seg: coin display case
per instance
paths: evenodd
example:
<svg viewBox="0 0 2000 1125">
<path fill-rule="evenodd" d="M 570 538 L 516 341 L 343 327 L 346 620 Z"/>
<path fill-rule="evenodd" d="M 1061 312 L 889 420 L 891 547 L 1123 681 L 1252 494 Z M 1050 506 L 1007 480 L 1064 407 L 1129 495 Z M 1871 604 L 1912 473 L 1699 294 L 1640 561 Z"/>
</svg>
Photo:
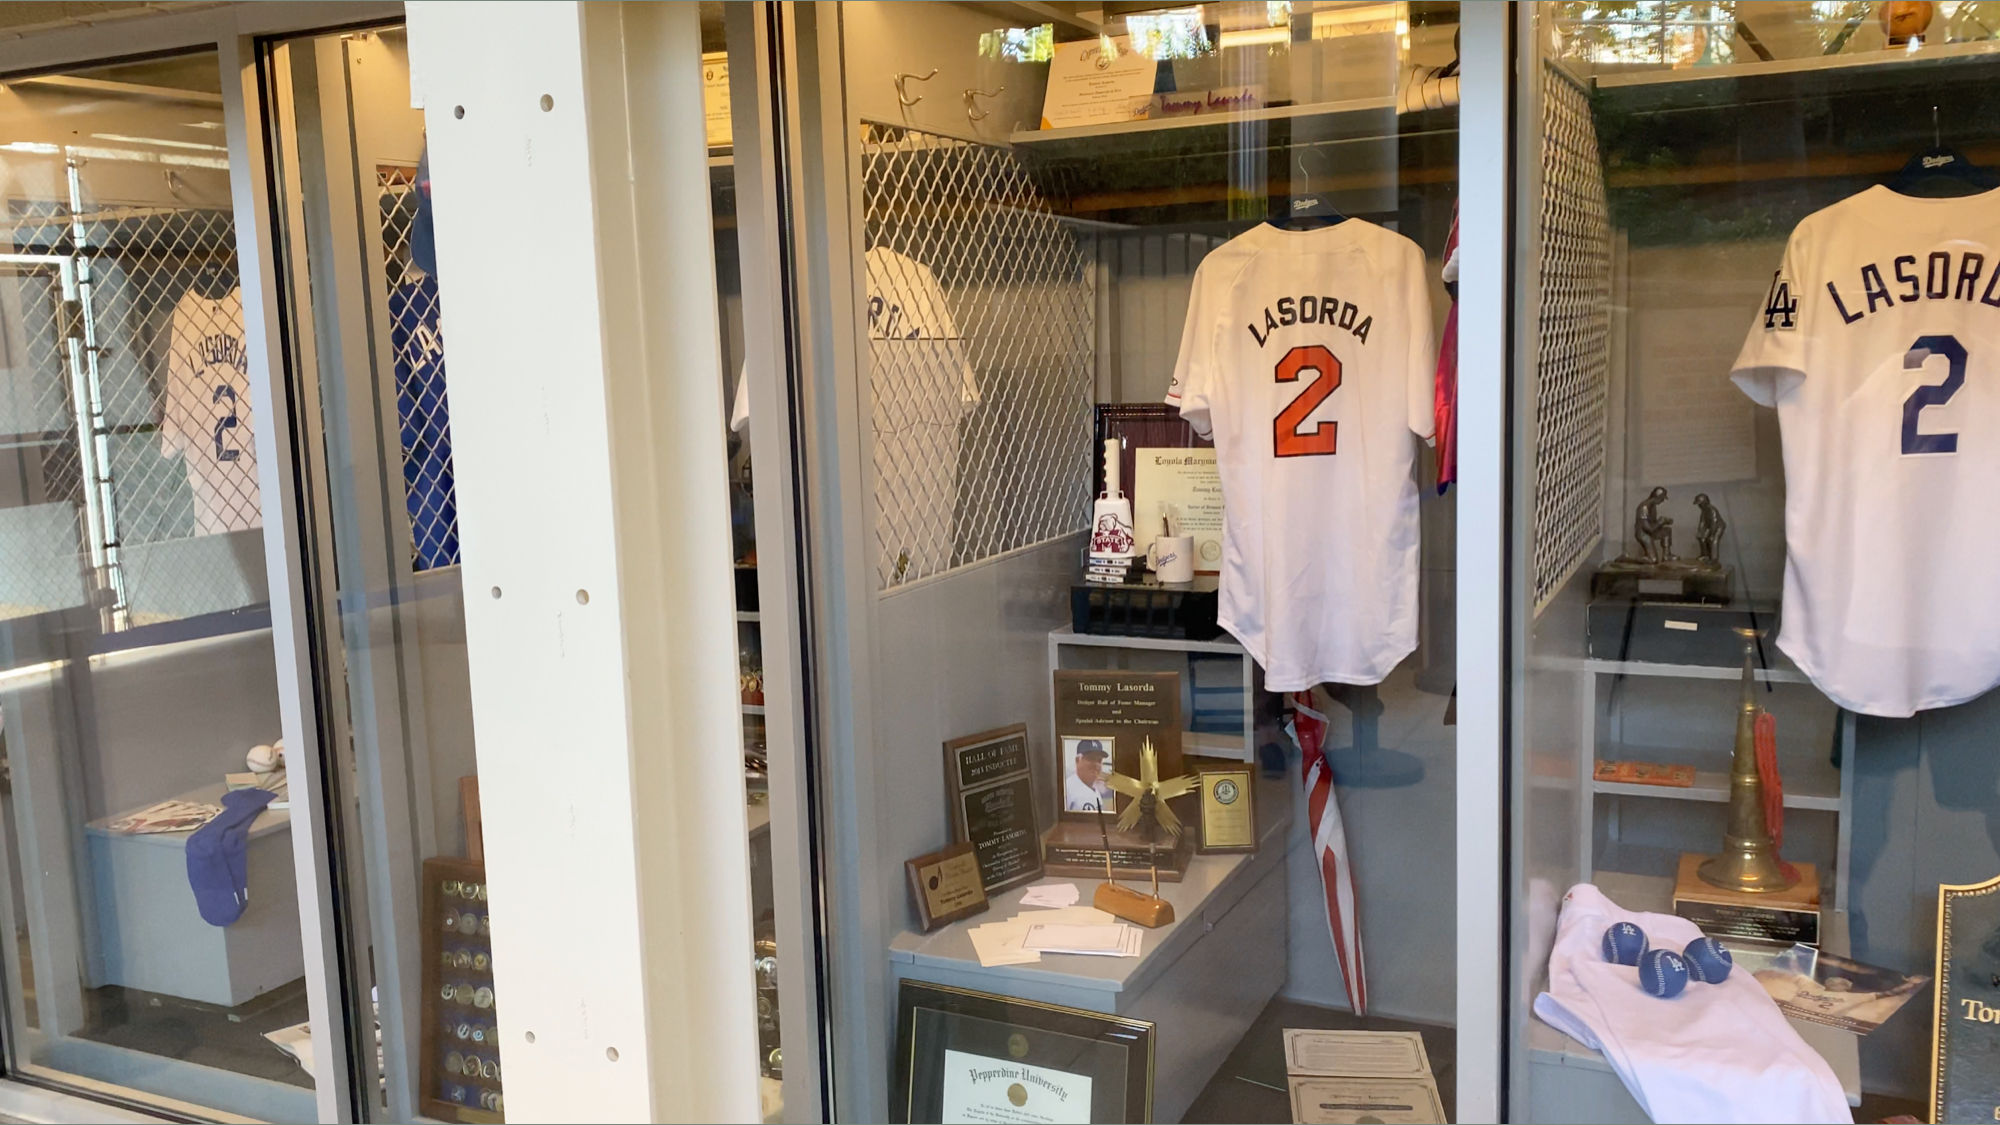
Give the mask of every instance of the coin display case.
<svg viewBox="0 0 2000 1125">
<path fill-rule="evenodd" d="M 483 862 L 442 857 L 425 860 L 423 871 L 424 986 L 422 1085 L 424 1115 L 441 1120 L 472 1123 L 504 1121 L 487 893 Z"/>
</svg>

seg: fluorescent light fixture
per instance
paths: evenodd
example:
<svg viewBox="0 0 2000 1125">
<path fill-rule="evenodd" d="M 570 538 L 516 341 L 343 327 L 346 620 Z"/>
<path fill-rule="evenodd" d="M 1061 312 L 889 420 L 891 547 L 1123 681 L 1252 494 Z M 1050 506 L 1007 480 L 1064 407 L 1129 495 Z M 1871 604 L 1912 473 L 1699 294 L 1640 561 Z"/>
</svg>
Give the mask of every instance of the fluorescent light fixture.
<svg viewBox="0 0 2000 1125">
<path fill-rule="evenodd" d="M 229 166 L 227 158 L 147 152 L 128 149 L 118 149 L 89 146 L 62 146 L 39 142 L 16 141 L 0 144 L 0 152 L 12 152 L 37 155 L 66 155 L 84 158 L 227 170 Z"/>
<path fill-rule="evenodd" d="M 1219 39 L 1220 46 L 1224 49 L 1258 45 L 1267 45 L 1289 43 L 1292 37 L 1292 32 L 1290 26 L 1272 26 L 1272 27 L 1231 31 L 1227 30 L 1221 32 Z"/>
<path fill-rule="evenodd" d="M 173 148 L 227 153 L 225 146 L 200 142 L 190 142 L 116 134 L 92 133 L 92 137 L 99 140 Z"/>
<path fill-rule="evenodd" d="M 1395 2 L 1366 2 L 1314 10 L 1311 17 L 1312 39 L 1322 39 L 1361 34 L 1384 34 L 1407 30 L 1407 4 Z"/>
</svg>

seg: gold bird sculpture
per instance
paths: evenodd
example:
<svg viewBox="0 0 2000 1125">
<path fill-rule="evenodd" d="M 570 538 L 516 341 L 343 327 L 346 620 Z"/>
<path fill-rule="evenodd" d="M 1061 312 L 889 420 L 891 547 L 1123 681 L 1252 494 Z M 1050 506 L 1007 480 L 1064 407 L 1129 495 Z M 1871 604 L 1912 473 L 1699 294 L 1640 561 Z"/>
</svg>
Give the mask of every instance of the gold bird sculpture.
<svg viewBox="0 0 2000 1125">
<path fill-rule="evenodd" d="M 1144 821 L 1157 823 L 1177 841 L 1183 828 L 1167 802 L 1196 789 L 1200 783 L 1196 775 L 1185 775 L 1164 781 L 1159 780 L 1158 754 L 1148 737 L 1141 746 L 1140 773 L 1136 780 L 1126 775 L 1115 773 L 1107 775 L 1105 780 L 1115 791 L 1131 799 L 1119 817 L 1117 825 L 1122 831 L 1129 831 Z"/>
</svg>

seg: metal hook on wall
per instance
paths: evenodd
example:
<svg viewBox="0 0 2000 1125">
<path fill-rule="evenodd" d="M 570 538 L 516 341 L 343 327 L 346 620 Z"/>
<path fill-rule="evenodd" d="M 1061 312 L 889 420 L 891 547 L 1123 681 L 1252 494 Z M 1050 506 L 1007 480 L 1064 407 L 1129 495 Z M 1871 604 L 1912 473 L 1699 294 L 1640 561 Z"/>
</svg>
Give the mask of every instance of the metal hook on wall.
<svg viewBox="0 0 2000 1125">
<path fill-rule="evenodd" d="M 1003 85 L 989 91 L 968 88 L 963 91 L 963 98 L 966 114 L 970 122 L 978 122 L 990 116 L 990 111 L 978 110 L 976 98 L 993 98 L 1003 94 L 1007 88 Z"/>
<path fill-rule="evenodd" d="M 908 94 L 905 84 L 908 80 L 929 81 L 939 73 L 938 68 L 934 67 L 928 73 L 920 76 L 912 73 L 899 73 L 893 79 L 899 102 L 904 108 L 912 107 L 923 100 L 923 95 L 919 94 L 913 97 Z"/>
</svg>

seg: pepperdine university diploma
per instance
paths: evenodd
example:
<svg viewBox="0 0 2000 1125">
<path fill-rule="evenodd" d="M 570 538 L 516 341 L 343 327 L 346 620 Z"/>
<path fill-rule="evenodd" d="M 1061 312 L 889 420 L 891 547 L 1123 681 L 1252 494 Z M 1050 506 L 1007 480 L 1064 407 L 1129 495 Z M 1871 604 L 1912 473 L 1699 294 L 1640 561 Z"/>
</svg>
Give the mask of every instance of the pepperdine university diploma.
<svg viewBox="0 0 2000 1125">
<path fill-rule="evenodd" d="M 1088 1125 L 1091 1119 L 1091 1077 L 948 1049 L 944 1053 L 943 1103 L 940 1120 L 951 1122 L 1001 1123 L 1034 1123 L 1038 1125 Z"/>
</svg>

